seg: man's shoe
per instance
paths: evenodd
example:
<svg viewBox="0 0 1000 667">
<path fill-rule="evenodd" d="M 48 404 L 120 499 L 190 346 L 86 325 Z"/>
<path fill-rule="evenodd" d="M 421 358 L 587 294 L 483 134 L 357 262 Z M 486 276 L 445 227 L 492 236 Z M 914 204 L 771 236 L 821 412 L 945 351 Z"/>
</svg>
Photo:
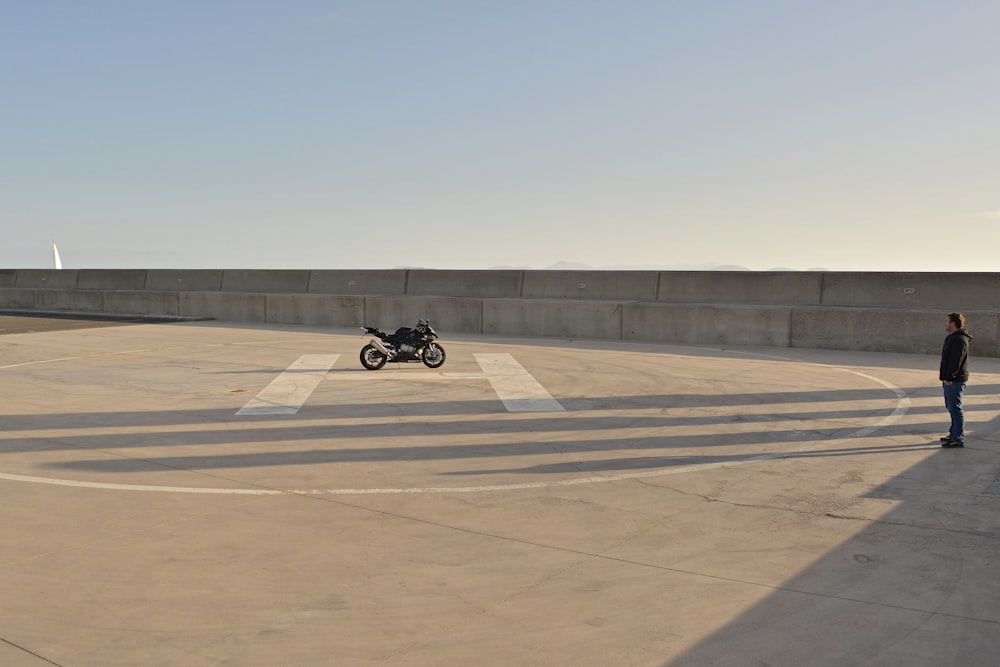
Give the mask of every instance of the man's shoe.
<svg viewBox="0 0 1000 667">
<path fill-rule="evenodd" d="M 941 446 L 944 448 L 960 448 L 964 447 L 964 442 L 953 441 L 949 440 L 948 442 L 943 442 Z"/>
<path fill-rule="evenodd" d="M 951 438 L 947 436 L 939 438 L 940 442 L 945 443 L 950 442 L 951 440 Z"/>
</svg>

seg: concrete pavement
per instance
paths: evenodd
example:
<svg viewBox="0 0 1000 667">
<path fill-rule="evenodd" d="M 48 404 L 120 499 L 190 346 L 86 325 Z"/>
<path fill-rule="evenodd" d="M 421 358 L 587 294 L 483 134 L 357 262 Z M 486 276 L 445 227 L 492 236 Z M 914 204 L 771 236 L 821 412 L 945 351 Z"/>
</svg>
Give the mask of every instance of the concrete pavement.
<svg viewBox="0 0 1000 667">
<path fill-rule="evenodd" d="M 995 665 L 1000 651 L 1000 583 L 998 579 L 1000 360 L 976 358 L 967 401 L 970 436 L 964 450 L 942 450 L 936 441 L 947 425 L 933 356 L 775 348 L 730 348 L 442 336 L 449 360 L 436 372 L 415 363 L 364 372 L 356 357 L 365 340 L 352 330 L 200 322 L 41 330 L 0 336 L 0 501 L 4 507 L 0 547 L 0 663 L 7 665 L 650 665 Z M 501 394 L 531 378 L 561 409 L 521 411 Z M 281 414 L 237 414 L 257 396 L 289 405 L 306 393 L 299 407 Z M 484 359 L 515 361 L 498 371 Z"/>
</svg>

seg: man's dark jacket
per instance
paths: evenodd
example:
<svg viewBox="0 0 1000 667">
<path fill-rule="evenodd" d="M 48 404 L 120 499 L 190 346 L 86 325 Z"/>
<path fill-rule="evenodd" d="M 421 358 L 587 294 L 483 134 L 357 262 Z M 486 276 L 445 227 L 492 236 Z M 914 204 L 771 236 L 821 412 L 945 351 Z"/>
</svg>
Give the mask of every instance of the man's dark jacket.
<svg viewBox="0 0 1000 667">
<path fill-rule="evenodd" d="M 939 377 L 940 381 L 967 382 L 969 378 L 968 367 L 968 360 L 970 344 L 973 337 L 962 328 L 946 336 L 942 350 Z"/>
</svg>

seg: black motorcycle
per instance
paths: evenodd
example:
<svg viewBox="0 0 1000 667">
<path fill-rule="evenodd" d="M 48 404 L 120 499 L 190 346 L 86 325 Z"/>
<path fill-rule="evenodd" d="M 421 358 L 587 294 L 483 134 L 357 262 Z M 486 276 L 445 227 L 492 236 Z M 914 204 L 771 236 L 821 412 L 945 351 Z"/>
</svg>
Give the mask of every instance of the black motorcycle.
<svg viewBox="0 0 1000 667">
<path fill-rule="evenodd" d="M 445 351 L 436 341 L 438 336 L 428 321 L 421 319 L 415 328 L 400 327 L 392 334 L 387 334 L 377 328 L 364 326 L 363 330 L 374 337 L 360 352 L 360 362 L 367 370 L 377 370 L 383 367 L 387 361 L 402 362 L 423 362 L 428 368 L 439 368 L 445 361 Z"/>
</svg>

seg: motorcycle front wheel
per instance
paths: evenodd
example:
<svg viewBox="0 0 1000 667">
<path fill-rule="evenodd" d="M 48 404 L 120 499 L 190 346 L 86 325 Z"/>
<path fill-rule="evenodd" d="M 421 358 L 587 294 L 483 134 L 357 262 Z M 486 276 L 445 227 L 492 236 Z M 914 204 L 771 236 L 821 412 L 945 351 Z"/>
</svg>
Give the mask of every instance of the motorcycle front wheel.
<svg viewBox="0 0 1000 667">
<path fill-rule="evenodd" d="M 362 365 L 369 370 L 377 370 L 381 368 L 386 364 L 388 357 L 383 353 L 377 349 L 374 345 L 368 344 L 360 351 L 360 360 Z"/>
<path fill-rule="evenodd" d="M 445 352 L 442 346 L 435 343 L 429 343 L 425 348 L 422 355 L 422 360 L 425 365 L 430 368 L 439 368 L 445 361 Z"/>
</svg>

